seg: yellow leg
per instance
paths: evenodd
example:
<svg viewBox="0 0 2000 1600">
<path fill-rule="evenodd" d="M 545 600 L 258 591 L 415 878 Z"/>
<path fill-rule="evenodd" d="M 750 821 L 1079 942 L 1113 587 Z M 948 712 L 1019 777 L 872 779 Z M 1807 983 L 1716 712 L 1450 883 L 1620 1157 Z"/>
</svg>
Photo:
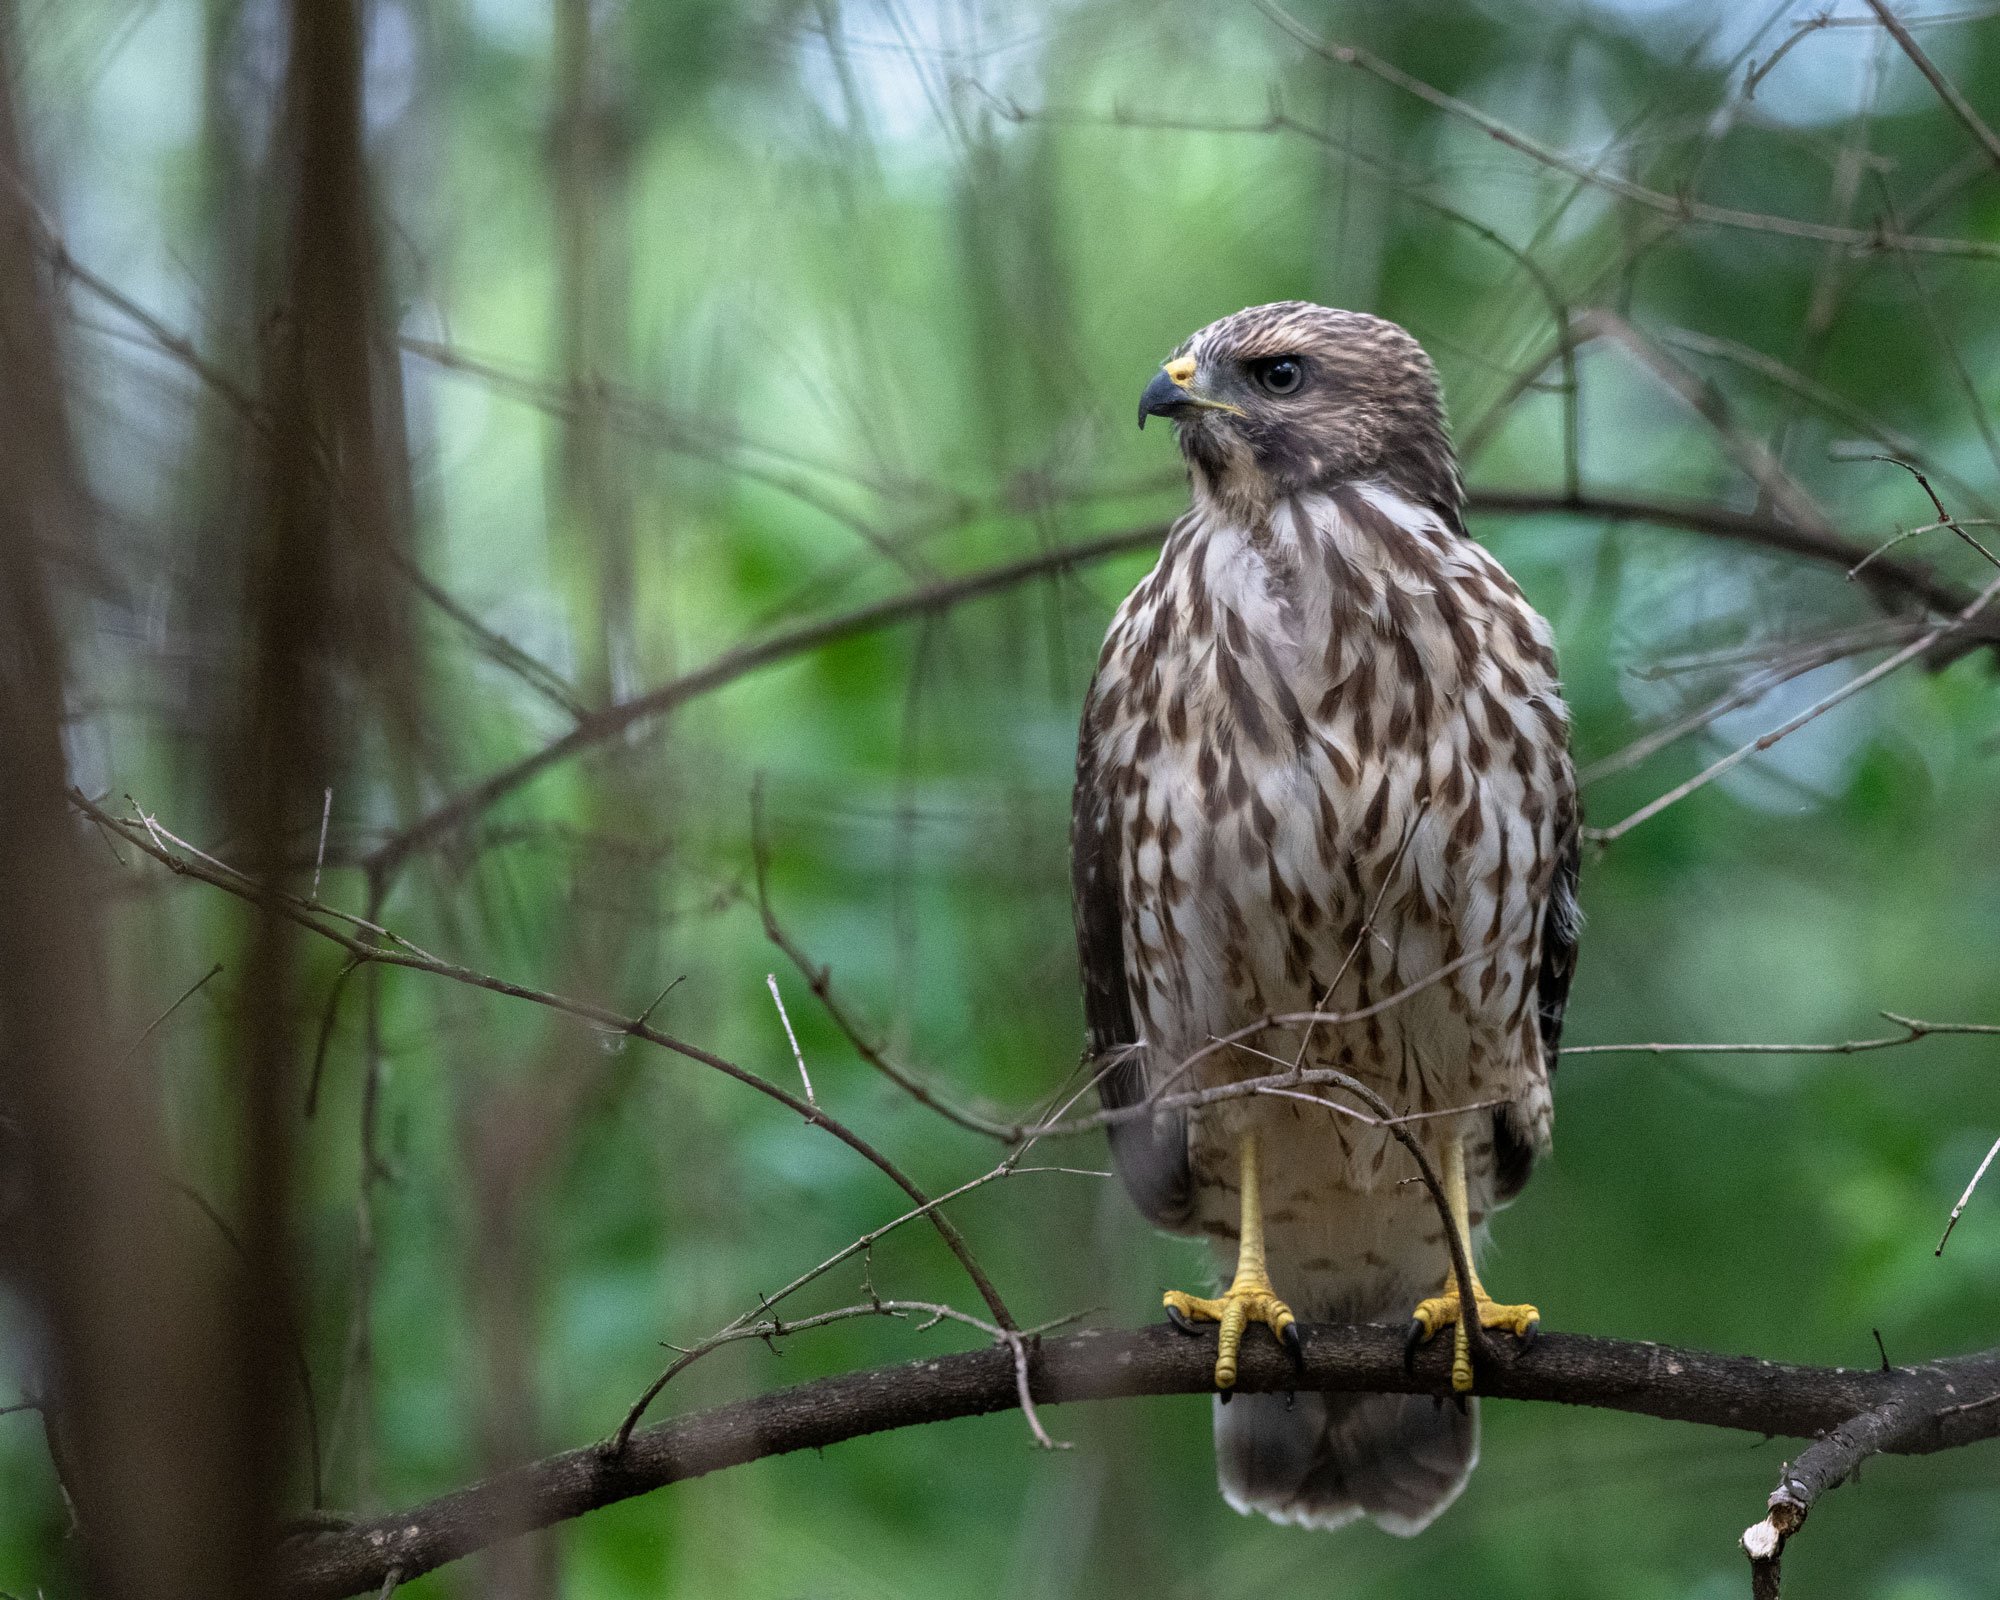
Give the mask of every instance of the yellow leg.
<svg viewBox="0 0 2000 1600">
<path fill-rule="evenodd" d="M 1473 1385 L 1469 1335 L 1461 1312 L 1461 1301 L 1455 1272 L 1448 1272 L 1442 1294 L 1420 1302 L 1412 1314 L 1411 1345 L 1429 1340 L 1446 1325 L 1454 1329 L 1452 1384 L 1454 1392 L 1469 1392 Z M 1539 1329 L 1540 1313 L 1532 1304 L 1502 1305 L 1493 1301 L 1472 1269 L 1472 1296 L 1481 1328 L 1503 1328 L 1531 1343 Z M 1453 1224 L 1469 1265 L 1472 1257 L 1463 1143 L 1455 1139 L 1445 1149 L 1443 1180 Z"/>
<path fill-rule="evenodd" d="M 1214 1321 L 1220 1325 L 1214 1383 L 1226 1402 L 1236 1382 L 1241 1338 L 1249 1322 L 1261 1322 L 1268 1326 L 1296 1363 L 1303 1361 L 1293 1313 L 1276 1295 L 1269 1280 L 1264 1251 L 1256 1134 L 1245 1133 L 1240 1149 L 1240 1221 L 1238 1261 L 1232 1284 L 1219 1298 L 1205 1298 L 1170 1289 L 1162 1298 L 1170 1316 L 1183 1328 L 1196 1321 Z"/>
</svg>

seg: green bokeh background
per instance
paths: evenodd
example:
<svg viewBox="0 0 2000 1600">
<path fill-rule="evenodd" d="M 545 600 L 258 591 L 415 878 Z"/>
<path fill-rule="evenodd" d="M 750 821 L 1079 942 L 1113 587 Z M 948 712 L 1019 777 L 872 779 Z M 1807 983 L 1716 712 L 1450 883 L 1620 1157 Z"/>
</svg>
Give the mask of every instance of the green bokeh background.
<svg viewBox="0 0 2000 1600">
<path fill-rule="evenodd" d="M 563 165 L 566 81 L 556 12 L 539 0 L 378 3 L 369 66 L 371 153 L 401 331 L 532 381 L 531 390 L 406 356 L 419 560 L 487 624 L 598 695 L 643 689 L 782 624 L 1177 511 L 1183 496 L 1169 437 L 1130 426 L 1138 389 L 1187 332 L 1246 303 L 1303 296 L 1397 317 L 1433 351 L 1464 438 L 1551 341 L 1550 308 L 1518 262 L 1439 205 L 1526 250 L 1568 306 L 1613 308 L 1660 341 L 1692 330 L 1807 372 L 1814 399 L 1733 361 L 1672 347 L 1853 538 L 1871 544 L 1932 517 L 1907 474 L 1840 450 L 1875 424 L 1921 442 L 1957 515 L 1992 515 L 2000 262 L 1837 251 L 1763 230 L 1690 227 L 1577 183 L 1385 84 L 1311 57 L 1254 7 L 1164 0 L 597 5 L 583 69 L 600 136 L 582 184 Z M 1148 558 L 1133 555 L 788 660 L 538 780 L 398 878 L 383 920 L 449 960 L 637 1011 L 675 977 L 654 1021 L 789 1084 L 796 1069 L 764 980 L 775 971 L 820 1097 L 936 1192 L 979 1174 L 999 1152 L 915 1106 L 859 1061 L 761 930 L 752 882 L 751 791 L 762 780 L 776 909 L 896 1057 L 970 1103 L 1027 1110 L 1067 1080 L 1080 1044 L 1064 846 L 1074 720 L 1105 622 Z M 407 1506 L 481 1475 L 498 1451 L 555 1449 L 606 1434 L 663 1360 L 903 1207 L 888 1182 L 836 1143 L 718 1075 L 500 997 L 385 973 L 372 1383 L 343 1385 L 355 1309 L 361 986 L 338 1012 L 308 1151 L 306 1314 L 335 1506 Z M 1017 1415 L 912 1430 L 737 1470 L 587 1517 L 548 1536 L 552 1593 L 623 1597 L 1418 1595 L 1709 1599 L 1746 1590 L 1736 1534 L 1758 1515 L 1790 1445 L 1590 1410 L 1489 1403 L 1483 1464 L 1460 1504 L 1420 1539 L 1310 1534 L 1239 1519 L 1214 1494 L 1206 1401 L 1167 1399 L 1048 1413 L 1069 1452 L 1037 1452 Z M 1551 1326 L 1817 1362 L 1908 1361 L 2000 1343 L 2000 1188 L 1977 1197 L 1942 1260 L 1931 1254 L 1946 1213 L 2000 1125 L 1995 1040 L 1948 1037 L 1854 1058 L 1576 1058 L 1559 1074 L 1556 1153 L 1495 1229 L 1494 1285 L 1537 1300 Z M 1590 859 L 1570 1041 L 1847 1039 L 1891 1032 L 1875 1013 L 2000 1021 L 2000 703 L 1989 658 L 1903 671 Z M 1436 2 L 1300 6 L 1298 16 L 1612 174 L 1746 210 L 1909 230 L 2000 243 L 2000 183 L 1989 168 L 1926 201 L 1974 147 L 1909 64 L 1873 28 L 1816 28 L 1744 88 L 1814 7 Z M 227 353 L 254 319 L 225 289 L 283 42 L 270 5 L 222 0 L 72 0 L 20 7 L 26 117 L 71 251 L 169 324 Z M 218 849 L 189 622 L 220 601 L 201 559 L 203 394 L 188 372 L 101 305 L 76 297 L 77 415 L 118 583 L 77 642 L 79 779 Z M 1676 658 L 1830 634 L 1877 614 L 1842 573 L 1696 534 L 1588 516 L 1486 517 L 1474 525 L 1555 624 L 1585 764 L 1726 689 L 1744 669 Z M 2000 1591 L 2000 1489 L 1992 1448 L 1878 1463 L 1823 1504 L 1785 1562 L 1799 1596 L 1966 1600 Z M 1150 1234 L 1104 1177 L 1039 1173 L 987 1186 L 953 1211 L 1021 1319 L 1133 1324 L 1202 1266 L 1196 1246 Z M 358 721 L 322 893 L 358 910 L 364 885 L 338 863 L 439 798 L 561 732 L 563 718 L 423 611 L 426 735 L 402 764 Z M 1588 490 L 1759 508 L 1713 430 L 1614 348 L 1578 354 L 1580 474 Z M 233 910 L 134 862 L 107 917 L 129 1035 L 229 950 Z M 712 1355 L 666 1391 L 660 1416 L 849 1368 L 976 1345 L 975 1332 L 867 1319 Z M 32 1417 L 0 1418 L 0 1590 L 59 1592 L 63 1513 Z M 1813 672 L 1587 792 L 1604 825 L 1845 681 L 1852 661 Z M 225 973 L 157 1036 L 189 1178 L 205 1185 L 213 1051 L 235 1002 Z M 1475 486 L 1561 491 L 1564 408 L 1550 369 L 1467 463 Z M 880 1293 L 979 1307 L 933 1236 L 911 1227 L 873 1250 L 867 1278 Z M 2000 119 L 2000 18 L 1919 31 L 1974 106 Z M 500 1571 L 476 1560 L 408 1586 L 415 1597 L 499 1593 Z M 1981 557 L 1933 531 L 1898 552 L 1977 584 Z M 865 1299 L 856 1262 L 793 1302 L 803 1312 Z M 567 379 L 581 371 L 614 398 L 579 425 Z M 1094 1138 L 1048 1159 L 1102 1168 Z M 505 1200 L 480 1174 L 518 1157 Z M 495 1384 L 511 1339 L 527 1381 Z"/>
</svg>

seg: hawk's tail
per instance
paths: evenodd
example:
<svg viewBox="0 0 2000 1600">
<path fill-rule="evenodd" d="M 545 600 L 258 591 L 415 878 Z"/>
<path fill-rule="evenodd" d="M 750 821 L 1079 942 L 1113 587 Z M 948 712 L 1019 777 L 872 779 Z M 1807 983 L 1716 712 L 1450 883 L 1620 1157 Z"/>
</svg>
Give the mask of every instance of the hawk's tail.
<svg viewBox="0 0 2000 1600">
<path fill-rule="evenodd" d="M 1240 1513 L 1258 1512 L 1277 1522 L 1334 1529 L 1365 1514 L 1388 1532 L 1406 1537 L 1420 1532 L 1457 1497 L 1478 1459 L 1479 1435 L 1477 1401 L 1458 1404 L 1420 1395 L 1301 1393 L 1292 1398 L 1279 1394 L 1242 1394 L 1214 1410 L 1218 1479 L 1225 1500 Z"/>
</svg>

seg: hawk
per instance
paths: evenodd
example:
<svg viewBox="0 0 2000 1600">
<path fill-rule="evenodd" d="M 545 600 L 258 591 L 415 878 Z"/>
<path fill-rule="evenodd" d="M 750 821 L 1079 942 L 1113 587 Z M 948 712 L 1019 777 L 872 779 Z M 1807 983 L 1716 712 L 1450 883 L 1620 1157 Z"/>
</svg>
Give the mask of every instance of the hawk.
<svg viewBox="0 0 2000 1600">
<path fill-rule="evenodd" d="M 1106 1107 L 1141 1109 L 1111 1125 L 1113 1159 L 1136 1205 L 1158 1226 L 1208 1238 L 1234 1278 L 1216 1298 L 1168 1291 L 1168 1314 L 1185 1327 L 1218 1322 L 1215 1428 L 1220 1487 L 1232 1507 L 1303 1525 L 1332 1528 L 1365 1514 L 1393 1533 L 1415 1534 L 1456 1497 L 1478 1457 L 1477 1403 L 1382 1395 L 1244 1395 L 1228 1406 L 1247 1324 L 1261 1322 L 1296 1355 L 1298 1319 L 1406 1323 L 1413 1343 L 1454 1325 L 1453 1389 L 1470 1391 L 1473 1375 L 1442 1220 L 1406 1149 L 1327 1085 L 1188 1102 L 1191 1093 L 1299 1068 L 1332 1068 L 1370 1086 L 1404 1117 L 1443 1182 L 1462 1239 L 1518 1194 L 1551 1135 L 1550 1079 L 1578 942 L 1578 805 L 1551 631 L 1504 569 L 1465 533 L 1461 485 L 1432 362 L 1404 329 L 1371 315 L 1291 301 L 1244 310 L 1206 327 L 1179 348 L 1143 392 L 1139 415 L 1173 419 L 1193 501 L 1111 624 L 1082 715 L 1072 822 L 1073 884 L 1092 1066 Z M 1479 1323 L 1532 1339 L 1539 1312 L 1495 1303 L 1473 1275 Z"/>
</svg>

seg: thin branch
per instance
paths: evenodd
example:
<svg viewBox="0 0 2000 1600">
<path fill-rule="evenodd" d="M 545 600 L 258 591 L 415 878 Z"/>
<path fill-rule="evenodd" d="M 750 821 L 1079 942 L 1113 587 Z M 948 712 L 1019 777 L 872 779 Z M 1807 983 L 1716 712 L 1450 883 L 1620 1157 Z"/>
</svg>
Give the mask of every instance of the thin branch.
<svg viewBox="0 0 2000 1600">
<path fill-rule="evenodd" d="M 1018 1171 L 1025 1173 L 1059 1169 L 1022 1168 L 1017 1165 L 1024 1151 L 1013 1152 L 996 1167 L 867 1232 L 771 1294 L 761 1296 L 758 1311 L 766 1312 L 847 1260 L 870 1251 L 877 1242 L 912 1221 L 925 1217 L 935 1208 Z M 614 1453 L 622 1450 L 654 1400 L 691 1361 L 685 1354 L 660 1373 L 631 1405 L 618 1427 L 605 1444 Z M 719 1334 L 748 1325 L 759 1312 L 747 1312 L 724 1325 Z"/>
<path fill-rule="evenodd" d="M 1793 48 L 1814 32 L 1835 25 L 1836 19 L 1825 13 L 1802 21 L 1776 48 L 1771 55 L 1760 61 L 1753 59 L 1748 65 L 1742 92 L 1745 100 L 1753 98 L 1757 87 L 1783 60 Z"/>
<path fill-rule="evenodd" d="M 1933 1035 L 2000 1035 L 2000 1025 L 1935 1022 L 1884 1012 L 1880 1014 L 1906 1031 L 1896 1035 L 1829 1043 L 1671 1043 L 1655 1042 L 1565 1046 L 1561 1052 L 1563 1058 L 1593 1055 L 1768 1055 L 1772 1056 L 1851 1055 L 1904 1046 Z"/>
<path fill-rule="evenodd" d="M 1686 530 L 1804 558 L 1849 571 L 1869 556 L 1871 547 L 1823 527 L 1801 526 L 1772 517 L 1705 502 L 1646 499 L 1591 491 L 1575 498 L 1533 490 L 1475 490 L 1468 494 L 1468 510 L 1475 514 L 1531 515 L 1546 514 L 1641 522 Z M 1935 577 L 1922 567 L 1880 557 L 1867 567 L 1867 581 L 1879 595 L 1917 601 L 1934 612 L 1947 613 L 1962 610 L 1971 597 L 1970 591 Z M 2000 622 L 1990 621 L 1969 630 L 1986 642 L 2000 642 Z"/>
<path fill-rule="evenodd" d="M 1974 138 L 1996 168 L 2000 168 L 2000 138 L 1979 116 L 1962 94 L 1933 62 L 1905 25 L 1882 0 L 1866 0 L 1876 17 L 1931 85 L 1945 105 Z"/>
<path fill-rule="evenodd" d="M 1970 1201 L 1974 1192 L 2000 1152 L 2000 1138 L 1996 1140 L 1974 1173 L 1969 1183 L 1951 1212 L 1943 1233 L 1934 1251 L 1934 1256 L 1941 1256 L 1948 1240 L 1954 1230 L 1961 1215 Z"/>
<path fill-rule="evenodd" d="M 775 974 L 770 972 L 767 976 L 767 985 L 779 1015 L 792 1050 L 804 1088 L 807 1104 L 816 1106 L 817 1102 L 800 1046 L 785 1008 Z"/>
<path fill-rule="evenodd" d="M 1471 214 L 1430 193 L 1426 184 L 1410 173 L 1356 146 L 1354 142 L 1289 116 L 1273 89 L 1269 114 L 1258 122 L 1221 123 L 1168 116 L 1141 116 L 1120 109 L 1104 114 L 1026 107 L 975 84 L 994 112 L 1019 125 L 1033 122 L 1256 136 L 1291 134 L 1340 153 L 1351 170 L 1357 166 L 1403 199 L 1421 206 L 1508 256 L 1521 269 L 1546 307 L 1555 332 L 1555 347 L 1549 359 L 1561 362 L 1564 377 L 1554 390 L 1562 397 L 1563 481 L 1567 492 L 1576 493 L 1580 477 L 1578 389 L 1568 301 L 1556 279 L 1535 259 L 1532 249 L 1523 248 Z M 1483 428 L 1494 418 L 1481 419 Z"/>
<path fill-rule="evenodd" d="M 331 814 L 333 791 L 332 786 L 327 786 L 324 791 L 323 808 L 312 881 L 309 893 L 314 897 L 318 896 L 325 858 Z"/>
<path fill-rule="evenodd" d="M 190 985 L 170 1004 L 144 1028 L 140 1034 L 119 1058 L 117 1065 L 122 1066 L 142 1047 L 146 1040 L 184 1004 L 224 970 L 222 963 L 215 963 L 205 974 Z"/>
<path fill-rule="evenodd" d="M 1824 512 L 1762 442 L 1738 427 L 1723 395 L 1629 320 L 1605 309 L 1583 312 L 1577 319 L 1578 337 L 1604 338 L 1622 347 L 1662 385 L 1682 400 L 1711 429 L 1726 454 L 1757 487 L 1761 496 L 1778 510 L 1787 524 L 1826 535 L 1831 532 Z"/>
<path fill-rule="evenodd" d="M 441 960 L 399 939 L 390 947 L 368 943 L 329 918 L 359 925 L 371 932 L 395 939 L 386 929 L 319 903 L 271 891 L 210 856 L 180 857 L 162 841 L 171 838 L 150 816 L 131 821 L 112 816 L 72 789 L 69 800 L 78 811 L 179 874 L 193 877 L 246 899 L 256 899 L 294 923 L 338 945 L 358 960 L 423 972 L 461 984 L 533 1003 L 595 1025 L 611 1034 L 635 1037 L 708 1067 L 778 1102 L 810 1124 L 822 1127 L 881 1171 L 924 1211 L 1002 1328 L 1012 1332 L 1018 1325 L 954 1224 L 934 1207 L 928 1196 L 888 1157 L 844 1123 L 765 1078 L 707 1050 L 659 1031 L 637 1017 L 628 1017 L 602 1005 L 542 990 Z"/>
<path fill-rule="evenodd" d="M 317 1510 L 323 1503 L 323 1466 L 318 1406 L 304 1333 L 290 1307 L 280 1309 L 280 1319 L 292 1364 L 301 1392 L 310 1476 L 311 1505 Z M 196 1187 L 169 1172 L 162 1174 L 163 1181 L 197 1208 L 223 1239 L 247 1274 L 255 1273 L 251 1253 L 234 1227 Z"/>
<path fill-rule="evenodd" d="M 366 854 L 360 865 L 389 872 L 550 769 L 770 665 L 913 618 L 933 615 L 1036 579 L 1145 549 L 1163 538 L 1167 525 L 1153 522 L 908 590 L 825 618 L 814 619 L 724 651 L 706 664 L 637 696 L 585 715 L 564 735 L 447 799 Z M 1495 489 L 1471 491 L 1467 499 L 1470 512 L 1512 515 L 1548 514 L 1646 522 L 1686 529 L 1850 569 L 1868 554 L 1868 547 L 1820 527 L 1804 527 L 1711 504 L 1640 499 L 1610 494 Z M 1966 592 L 1911 565 L 1882 559 L 1869 567 L 1870 584 L 1941 611 L 1963 607 Z M 1967 630 L 1982 640 L 2000 637 L 2000 630 L 1986 627 Z"/>
<path fill-rule="evenodd" d="M 812 620 L 726 651 L 702 666 L 646 693 L 590 713 L 564 735 L 447 800 L 372 851 L 364 864 L 378 870 L 390 870 L 557 764 L 773 663 L 915 617 L 933 614 L 1041 577 L 1147 547 L 1164 537 L 1166 525 L 1153 524 L 1046 551 L 959 577 L 926 584 L 830 617 Z"/>
<path fill-rule="evenodd" d="M 1918 630 L 1914 625 L 1876 624 L 1866 629 L 1848 630 L 1834 638 L 1811 644 L 1763 665 L 1709 703 L 1631 741 L 1621 749 L 1578 770 L 1577 785 L 1586 789 L 1607 777 L 1632 768 L 1690 734 L 1702 730 L 1721 717 L 1757 701 L 1776 688 L 1806 673 L 1861 652 L 1902 642 Z"/>
<path fill-rule="evenodd" d="M 646 444 L 729 469 L 743 478 L 771 487 L 853 531 L 876 553 L 902 569 L 913 582 L 933 575 L 907 547 L 829 496 L 807 477 L 745 459 L 750 451 L 773 456 L 811 470 L 832 475 L 836 469 L 716 430 L 694 417 L 669 411 L 594 378 L 587 383 L 557 383 L 512 371 L 433 342 L 405 337 L 399 347 L 443 369 L 476 379 L 498 393 L 574 423 L 580 416 Z M 876 494 L 890 492 L 880 485 L 860 484 Z"/>
<path fill-rule="evenodd" d="M 69 278 L 141 331 L 150 345 L 188 371 L 254 430 L 268 435 L 273 423 L 267 407 L 220 368 L 208 361 L 190 339 L 179 333 L 74 256 L 48 216 L 37 206 L 34 211 L 45 251 L 58 278 Z M 481 651 L 536 692 L 574 717 L 586 714 L 589 708 L 559 673 L 491 629 L 424 572 L 411 557 L 392 542 L 377 539 L 373 543 L 392 568 L 427 601 L 466 631 Z"/>
<path fill-rule="evenodd" d="M 835 991 L 830 967 L 814 962 L 778 919 L 771 898 L 768 879 L 769 851 L 765 830 L 762 779 L 752 787 L 751 806 L 753 864 L 759 911 L 767 939 L 793 962 L 830 1019 L 864 1061 L 921 1104 L 956 1125 L 1008 1143 L 1018 1143 L 1028 1132 L 1027 1125 L 986 1117 L 951 1103 L 918 1077 L 891 1060 L 865 1033 L 861 1024 Z"/>
<path fill-rule="evenodd" d="M 1769 663 L 1705 705 L 1637 739 L 1577 772 L 1575 785 L 1582 789 L 1633 767 L 1718 719 L 1761 700 L 1775 688 L 1829 664 L 1887 644 L 1899 644 L 1915 630 L 1909 626 L 1896 627 L 1886 639 L 1880 624 L 1865 630 L 1855 630 Z"/>
<path fill-rule="evenodd" d="M 349 978 L 366 963 L 361 957 L 355 957 L 348 961 L 334 979 L 323 1009 L 304 1101 L 304 1113 L 310 1119 L 316 1115 L 319 1095 L 332 1038 L 338 1019 L 339 1005 Z"/>
<path fill-rule="evenodd" d="M 1150 1112 L 1165 1109 L 1170 1098 L 1166 1092 L 1203 1060 L 1276 1027 L 1297 1026 L 1310 1029 L 1321 1024 L 1338 1026 L 1363 1021 L 1394 1009 L 1417 994 L 1471 966 L 1495 956 L 1514 935 L 1510 930 L 1480 948 L 1466 952 L 1375 1002 L 1344 1012 L 1330 1013 L 1318 1010 L 1267 1014 L 1224 1034 L 1214 1036 L 1180 1061 L 1151 1088 L 1143 1101 L 1131 1109 Z M 1220 1088 L 1238 1088 L 1242 1085 L 1224 1085 Z M 1202 1099 L 1197 1104 L 1214 1103 Z"/>
<path fill-rule="evenodd" d="M 1717 226 L 1842 245 L 1863 253 L 1893 248 L 1928 254 L 2000 260 L 2000 245 L 1988 241 L 1895 234 L 1879 229 L 1865 230 L 1725 207 L 1659 191 L 1603 171 L 1541 143 L 1467 103 L 1408 74 L 1362 48 L 1323 40 L 1269 0 L 1254 0 L 1259 10 L 1304 48 L 1335 64 L 1356 68 L 1419 99 L 1539 163 L 1627 201 L 1688 224 Z"/>
<path fill-rule="evenodd" d="M 1609 845 L 1642 823 L 1733 769 L 1751 756 L 1768 749 L 1793 732 L 1925 652 L 1941 640 L 1968 624 L 2000 593 L 2000 578 L 1996 578 L 1966 608 L 1774 729 L 1740 747 L 1610 827 L 1602 830 L 1587 830 L 1587 836 L 1600 846 Z"/>
<path fill-rule="evenodd" d="M 1990 565 L 2000 568 L 2000 560 L 1966 530 L 1971 525 L 1994 526 L 1994 519 L 1975 519 L 1969 523 L 1956 519 L 1946 507 L 1932 486 L 1926 474 L 1917 464 L 1895 455 L 1877 454 L 1868 458 L 1897 466 L 1909 473 L 1932 505 L 1938 520 L 1927 528 L 1911 530 L 1915 532 L 1931 531 L 1937 528 L 1948 528 L 1963 542 L 1975 551 Z"/>
<path fill-rule="evenodd" d="M 655 1425 L 633 1434 L 623 1452 L 592 1444 L 532 1463 L 403 1511 L 341 1530 L 305 1532 L 286 1545 L 280 1591 L 290 1600 L 329 1600 L 374 1589 L 392 1566 L 411 1579 L 500 1541 L 671 1484 L 767 1457 L 828 1446 L 868 1434 L 1011 1409 L 1020 1398 L 1008 1352 L 989 1349 L 826 1378 Z M 2000 1351 L 1884 1372 L 1797 1366 L 1634 1342 L 1548 1332 L 1530 1351 L 1508 1351 L 1482 1368 L 1480 1389 L 1487 1396 L 1594 1406 L 1769 1435 L 1815 1438 L 1900 1398 L 1911 1421 L 1878 1445 L 1897 1453 L 1932 1453 L 2000 1435 L 2000 1405 L 1954 1410 L 1964 1398 L 2000 1390 Z M 1040 1342 L 1030 1359 L 1030 1393 L 1041 1404 L 1213 1391 L 1213 1356 L 1208 1344 L 1156 1326 L 1137 1332 L 1086 1332 Z M 1317 1324 L 1302 1327 L 1304 1371 L 1296 1372 L 1273 1340 L 1245 1343 L 1238 1390 L 1449 1394 L 1449 1351 L 1435 1346 L 1406 1364 L 1401 1329 Z"/>
<path fill-rule="evenodd" d="M 1899 458 L 1915 462 L 1967 503 L 1987 509 L 1988 503 L 1977 487 L 1934 459 L 1916 439 L 1886 424 L 1850 398 L 1774 356 L 1734 339 L 1670 325 L 1656 330 L 1661 343 L 1678 350 L 1725 363 L 1759 377 L 1803 405 L 1869 438 Z"/>
<path fill-rule="evenodd" d="M 768 1319 L 732 1326 L 679 1353 L 678 1367 L 690 1363 L 713 1350 L 732 1343 L 753 1339 L 766 1341 L 852 1319 L 877 1316 L 903 1318 L 916 1311 L 924 1314 L 928 1319 L 917 1325 L 917 1331 L 927 1331 L 947 1319 L 997 1338 L 1000 1330 L 993 1324 L 941 1303 L 912 1300 L 875 1298 L 871 1301 L 787 1320 L 774 1316 Z"/>
</svg>

